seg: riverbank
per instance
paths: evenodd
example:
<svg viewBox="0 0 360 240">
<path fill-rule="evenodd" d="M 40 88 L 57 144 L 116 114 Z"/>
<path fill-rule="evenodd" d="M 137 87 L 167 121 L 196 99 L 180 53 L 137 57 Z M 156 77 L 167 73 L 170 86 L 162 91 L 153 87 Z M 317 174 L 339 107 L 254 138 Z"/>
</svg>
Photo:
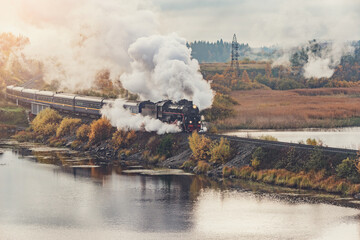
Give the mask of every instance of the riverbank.
<svg viewBox="0 0 360 240">
<path fill-rule="evenodd" d="M 11 140 L 2 140 L 0 143 L 0 148 L 4 149 L 13 149 L 25 158 L 30 158 L 39 163 L 59 166 L 67 172 L 78 175 L 88 174 L 87 168 L 91 172 L 91 176 L 97 178 L 99 174 L 109 174 L 113 171 L 119 174 L 132 175 L 165 176 L 188 176 L 190 173 L 183 172 L 176 169 L 170 169 L 160 165 L 145 165 L 146 161 L 132 159 L 113 161 L 106 161 L 102 158 L 98 159 L 92 151 L 80 152 L 66 148 L 55 148 L 36 143 L 21 143 Z M 346 197 L 336 194 L 331 194 L 324 191 L 316 191 L 305 189 L 299 189 L 269 184 L 250 179 L 246 180 L 238 179 L 227 175 L 217 176 L 210 174 L 200 174 L 198 178 L 202 181 L 195 181 L 197 188 L 210 188 L 221 189 L 222 191 L 229 190 L 248 191 L 260 196 L 264 196 L 283 201 L 298 203 L 323 203 L 360 209 L 360 201 L 350 197 Z M 172 161 L 168 161 L 169 166 L 176 166 L 185 160 L 176 162 Z"/>
<path fill-rule="evenodd" d="M 356 195 L 360 189 L 360 175 L 356 168 L 357 160 L 357 151 L 351 150 L 337 149 L 315 146 L 236 138 L 217 135 L 192 133 L 194 134 L 182 133 L 160 135 L 142 131 L 129 131 L 113 128 L 107 119 L 94 120 L 90 125 L 83 122 L 79 119 L 69 118 L 62 118 L 55 110 L 45 109 L 33 121 L 30 128 L 15 135 L 15 139 L 25 142 L 32 141 L 48 145 L 52 147 L 67 147 L 80 152 L 85 152 L 105 164 L 111 164 L 126 168 L 130 166 L 142 166 L 146 168 L 164 168 L 181 169 L 200 175 L 205 175 L 218 181 L 228 178 L 232 179 L 237 178 L 249 179 L 261 182 L 302 189 L 320 190 L 350 196 Z M 316 176 L 316 181 L 310 181 L 313 175 Z M 264 174 L 266 170 L 272 174 Z"/>
<path fill-rule="evenodd" d="M 94 163 L 92 156 L 87 156 L 65 148 L 52 148 L 48 153 L 49 147 L 39 146 L 31 147 L 32 153 L 22 152 L 18 149 L 3 149 L 4 153 L 0 158 L 0 219 L 2 236 L 8 239 L 24 240 L 31 236 L 39 240 L 56 239 L 100 238 L 104 236 L 116 239 L 191 239 L 195 237 L 203 239 L 237 239 L 320 239 L 328 239 L 327 235 L 334 232 L 348 236 L 358 236 L 358 223 L 359 209 L 336 206 L 341 204 L 327 204 L 322 201 L 303 196 L 294 189 L 288 189 L 293 192 L 283 193 L 279 187 L 267 185 L 268 190 L 262 190 L 260 184 L 249 181 L 243 181 L 251 187 L 231 184 L 234 180 L 214 181 L 207 177 L 198 175 L 146 175 L 127 173 L 119 166 Z"/>
</svg>

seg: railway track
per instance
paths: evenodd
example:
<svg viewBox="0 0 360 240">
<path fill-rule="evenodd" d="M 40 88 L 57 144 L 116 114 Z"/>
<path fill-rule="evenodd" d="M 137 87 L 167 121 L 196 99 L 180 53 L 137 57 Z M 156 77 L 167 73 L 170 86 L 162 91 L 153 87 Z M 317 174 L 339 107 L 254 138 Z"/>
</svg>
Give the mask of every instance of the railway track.
<svg viewBox="0 0 360 240">
<path fill-rule="evenodd" d="M 213 134 L 205 134 L 208 136 L 212 138 L 213 139 L 218 139 L 222 137 L 226 137 L 228 140 L 236 142 L 246 143 L 258 145 L 262 145 L 287 148 L 292 147 L 296 149 L 312 150 L 316 148 L 320 148 L 323 152 L 338 154 L 336 153 L 351 155 L 357 155 L 357 150 L 348 149 L 336 148 L 320 146 L 313 146 L 309 145 L 292 143 L 280 142 L 257 139 L 244 138 L 240 137 L 223 135 Z"/>
</svg>

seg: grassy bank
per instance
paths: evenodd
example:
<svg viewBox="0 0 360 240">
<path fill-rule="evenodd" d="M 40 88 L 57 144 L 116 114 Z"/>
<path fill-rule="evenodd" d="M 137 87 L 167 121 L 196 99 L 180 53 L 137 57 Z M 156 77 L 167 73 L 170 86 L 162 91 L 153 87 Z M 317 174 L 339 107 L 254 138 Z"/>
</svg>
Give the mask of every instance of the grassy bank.
<svg viewBox="0 0 360 240">
<path fill-rule="evenodd" d="M 235 178 L 250 180 L 276 185 L 293 188 L 302 189 L 318 190 L 333 193 L 345 195 L 353 195 L 360 192 L 360 184 L 355 184 L 345 179 L 338 178 L 335 176 L 326 176 L 325 172 L 324 170 L 316 172 L 317 171 L 304 172 L 306 171 L 301 171 L 297 173 L 285 170 L 286 169 L 278 169 L 256 170 L 252 167 L 248 166 L 240 168 L 233 167 L 229 167 L 225 166 L 223 169 L 223 175 L 226 179 L 231 176 Z"/>
<path fill-rule="evenodd" d="M 342 155 L 342 156 L 331 153 L 326 153 L 318 146 L 308 150 L 291 148 L 282 148 L 276 149 L 267 146 L 257 147 L 246 145 L 238 145 L 234 142 L 229 142 L 225 139 L 213 140 L 205 136 L 194 133 L 189 138 L 189 144 L 192 151 L 192 155 L 190 159 L 184 163 L 182 167 L 197 174 L 203 174 L 220 178 L 229 179 L 241 179 L 255 181 L 268 184 L 297 189 L 301 189 L 321 191 L 349 196 L 352 196 L 360 192 L 360 163 L 355 154 L 351 156 Z"/>
<path fill-rule="evenodd" d="M 276 148 L 265 145 L 260 147 L 246 143 L 232 142 L 222 137 L 214 136 L 210 137 L 204 134 L 199 134 L 195 132 L 190 136 L 184 133 L 160 135 L 141 131 L 137 132 L 113 128 L 108 120 L 104 118 L 96 120 L 89 124 L 85 124 L 79 119 L 61 117 L 55 110 L 45 108 L 32 122 L 30 128 L 17 134 L 13 137 L 19 141 L 31 141 L 44 143 L 56 147 L 67 146 L 80 151 L 86 151 L 104 161 L 118 163 L 123 166 L 138 165 L 157 167 L 177 168 L 182 165 L 183 169 L 199 174 L 207 175 L 216 179 L 229 178 L 236 178 L 250 180 L 299 189 L 306 189 L 317 190 L 346 195 L 353 195 L 360 191 L 360 164 L 355 154 L 350 157 L 331 153 L 325 153 L 319 146 L 308 150 L 283 147 Z"/>
<path fill-rule="evenodd" d="M 0 98 L 0 130 L 5 129 L 12 128 L 16 126 L 26 127 L 28 126 L 28 122 L 25 110 L 23 108 L 5 100 L 3 95 L 1 93 Z"/>
</svg>

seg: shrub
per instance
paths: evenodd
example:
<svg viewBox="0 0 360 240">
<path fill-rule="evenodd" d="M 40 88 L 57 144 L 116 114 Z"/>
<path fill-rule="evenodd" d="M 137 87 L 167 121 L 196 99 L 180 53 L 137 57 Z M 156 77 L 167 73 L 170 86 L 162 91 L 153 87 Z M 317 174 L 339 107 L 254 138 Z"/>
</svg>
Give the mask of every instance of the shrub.
<svg viewBox="0 0 360 240">
<path fill-rule="evenodd" d="M 231 151 L 229 141 L 226 139 L 221 137 L 220 142 L 214 141 L 210 144 L 210 151 L 209 151 L 211 156 L 210 161 L 216 163 L 226 163 L 229 159 L 231 155 Z"/>
<path fill-rule="evenodd" d="M 165 157 L 164 156 L 156 155 L 152 156 L 150 152 L 151 151 L 145 150 L 147 151 L 144 151 L 142 156 L 144 160 L 145 160 L 150 164 L 155 164 L 159 162 L 160 160 L 160 162 L 165 160 Z"/>
<path fill-rule="evenodd" d="M 94 121 L 90 126 L 89 141 L 95 143 L 105 140 L 111 137 L 112 127 L 111 123 L 110 122 L 107 118 L 101 118 L 101 119 Z"/>
<path fill-rule="evenodd" d="M 235 167 L 224 166 L 223 171 L 223 177 L 227 177 L 232 176 L 238 177 L 238 171 L 240 170 Z"/>
<path fill-rule="evenodd" d="M 17 133 L 12 137 L 16 140 L 20 142 L 26 142 L 31 141 L 35 139 L 35 133 L 33 132 L 25 131 L 21 131 Z"/>
<path fill-rule="evenodd" d="M 206 120 L 211 122 L 214 121 L 223 119 L 234 116 L 234 113 L 233 106 L 238 104 L 237 102 L 228 95 L 220 94 L 222 93 L 217 93 L 214 98 L 211 108 L 207 109 L 201 112 L 204 114 Z"/>
<path fill-rule="evenodd" d="M 251 161 L 251 165 L 254 169 L 258 169 L 260 165 L 261 162 L 260 161 L 257 157 L 253 158 Z"/>
<path fill-rule="evenodd" d="M 260 166 L 261 162 L 264 158 L 265 157 L 265 153 L 263 151 L 261 147 L 257 147 L 259 148 L 256 148 L 252 155 L 251 166 L 256 169 L 258 169 Z"/>
<path fill-rule="evenodd" d="M 205 160 L 206 160 L 210 157 L 209 150 L 211 142 L 211 140 L 203 135 L 200 136 L 195 130 L 190 137 L 189 135 L 189 145 L 193 155 L 194 159 L 198 161 Z"/>
<path fill-rule="evenodd" d="M 182 169 L 189 170 L 195 167 L 196 166 L 196 162 L 191 160 L 188 160 L 184 162 L 180 168 Z"/>
<path fill-rule="evenodd" d="M 84 124 L 80 126 L 76 132 L 76 138 L 79 140 L 84 142 L 88 140 L 89 138 L 90 130 L 91 132 L 91 127 L 89 126 L 90 125 Z"/>
<path fill-rule="evenodd" d="M 310 158 L 306 165 L 307 170 L 314 170 L 319 171 L 323 169 L 327 169 L 328 167 L 327 163 L 324 158 L 322 150 L 318 147 L 315 147 L 312 151 L 310 155 Z"/>
<path fill-rule="evenodd" d="M 244 166 L 246 167 L 239 168 L 241 169 L 236 172 L 236 176 L 239 177 L 246 179 L 249 179 L 251 175 L 252 171 L 253 173 L 253 168 L 249 166 Z"/>
<path fill-rule="evenodd" d="M 270 135 L 263 135 L 258 138 L 262 140 L 273 141 L 277 141 L 279 140 L 275 137 Z"/>
<path fill-rule="evenodd" d="M 63 139 L 62 139 L 55 137 L 51 137 L 51 139 L 50 137 L 48 141 L 49 145 L 49 146 L 54 147 L 60 147 L 64 145 L 65 145 L 66 141 Z"/>
<path fill-rule="evenodd" d="M 81 119 L 71 118 L 64 118 L 61 122 L 56 132 L 56 136 L 59 137 L 64 137 L 62 136 L 70 135 L 74 133 L 76 128 L 81 124 Z"/>
<path fill-rule="evenodd" d="M 359 182 L 359 174 L 357 171 L 356 167 L 356 163 L 355 161 L 348 158 L 347 158 L 343 160 L 341 164 L 339 164 L 336 168 L 336 174 L 338 177 L 347 179 L 352 182 Z"/>
<path fill-rule="evenodd" d="M 318 141 L 315 139 L 308 138 L 306 141 L 307 146 L 308 145 L 317 146 L 322 146 L 323 144 L 324 143 L 320 140 Z"/>
<path fill-rule="evenodd" d="M 146 149 L 152 154 L 156 154 L 157 152 L 157 148 L 159 144 L 160 140 L 159 141 L 159 136 L 153 136 L 151 137 L 150 137 L 148 141 L 147 140 Z"/>
<path fill-rule="evenodd" d="M 71 144 L 71 148 L 75 149 L 79 147 L 81 145 L 81 141 L 77 140 L 73 141 Z"/>
<path fill-rule="evenodd" d="M 135 139 L 136 135 L 135 131 L 131 130 L 132 131 L 127 131 L 119 129 L 114 133 L 112 138 L 112 142 L 111 142 L 114 149 L 124 148 L 126 147 Z"/>
<path fill-rule="evenodd" d="M 167 157 L 167 158 L 171 156 L 172 155 L 173 145 L 174 140 L 172 135 L 168 134 L 161 138 L 160 142 L 157 149 L 157 153 L 160 155 Z"/>
<path fill-rule="evenodd" d="M 206 174 L 211 168 L 211 166 L 205 161 L 198 161 L 197 168 L 196 172 L 202 174 Z"/>
<path fill-rule="evenodd" d="M 216 126 L 212 124 L 211 124 L 208 129 L 207 132 L 210 133 L 214 134 L 218 133 L 218 130 Z"/>
<path fill-rule="evenodd" d="M 58 126 L 62 118 L 61 117 L 58 112 L 52 109 L 48 108 L 43 110 L 42 110 L 35 118 L 32 122 L 32 128 L 36 133 L 40 135 L 44 135 L 45 137 L 53 135 L 55 135 Z"/>
</svg>

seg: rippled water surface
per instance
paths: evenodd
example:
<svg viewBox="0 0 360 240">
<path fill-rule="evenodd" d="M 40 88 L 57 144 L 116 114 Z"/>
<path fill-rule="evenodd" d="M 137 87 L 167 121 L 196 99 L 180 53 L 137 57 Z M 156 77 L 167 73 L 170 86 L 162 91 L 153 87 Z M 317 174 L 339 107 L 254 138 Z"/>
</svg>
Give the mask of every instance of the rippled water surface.
<svg viewBox="0 0 360 240">
<path fill-rule="evenodd" d="M 77 168 L 63 167 L 44 163 L 53 162 L 52 157 L 35 158 L 31 156 L 23 157 L 10 150 L 6 150 L 0 157 L 0 239 L 37 239 L 41 240 L 56 239 L 360 239 L 360 211 L 355 209 L 340 207 L 324 204 L 296 203 L 250 192 L 230 190 L 222 190 L 214 183 L 198 176 L 150 176 L 122 174 L 120 168 L 82 166 Z"/>
<path fill-rule="evenodd" d="M 307 139 L 310 138 L 322 141 L 324 145 L 331 147 L 351 149 L 359 150 L 360 146 L 360 127 L 351 127 L 349 128 L 318 129 L 289 130 L 242 130 L 225 133 L 226 135 L 242 137 L 246 137 L 257 138 L 268 135 L 275 137 L 280 141 L 285 142 L 290 142 L 295 143 L 302 142 L 306 142 Z"/>
</svg>

